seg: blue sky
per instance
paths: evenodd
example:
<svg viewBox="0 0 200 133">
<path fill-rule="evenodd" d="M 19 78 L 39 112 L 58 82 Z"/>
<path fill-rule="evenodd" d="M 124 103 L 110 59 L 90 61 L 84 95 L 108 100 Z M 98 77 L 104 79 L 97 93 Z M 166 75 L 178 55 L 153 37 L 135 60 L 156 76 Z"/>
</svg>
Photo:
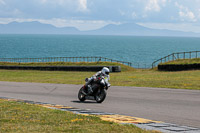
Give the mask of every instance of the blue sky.
<svg viewBox="0 0 200 133">
<path fill-rule="evenodd" d="M 81 30 L 87 30 L 99 28 L 108 24 L 118 24 L 134 22 L 148 27 L 160 29 L 169 29 L 187 31 L 200 32 L 200 0 L 0 0 L 0 23 L 5 24 L 14 21 L 22 22 L 27 21 L 39 21 L 43 23 L 53 24 L 58 27 L 71 26 L 76 27 Z"/>
</svg>

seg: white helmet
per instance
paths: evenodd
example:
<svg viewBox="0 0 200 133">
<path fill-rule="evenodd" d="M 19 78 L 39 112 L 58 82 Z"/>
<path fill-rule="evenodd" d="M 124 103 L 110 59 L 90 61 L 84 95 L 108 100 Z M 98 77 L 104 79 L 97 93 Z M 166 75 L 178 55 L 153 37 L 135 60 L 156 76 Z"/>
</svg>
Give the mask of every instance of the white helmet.
<svg viewBox="0 0 200 133">
<path fill-rule="evenodd" d="M 100 71 L 106 76 L 108 76 L 110 71 L 109 70 L 107 67 L 102 67 L 104 68 Z"/>
</svg>

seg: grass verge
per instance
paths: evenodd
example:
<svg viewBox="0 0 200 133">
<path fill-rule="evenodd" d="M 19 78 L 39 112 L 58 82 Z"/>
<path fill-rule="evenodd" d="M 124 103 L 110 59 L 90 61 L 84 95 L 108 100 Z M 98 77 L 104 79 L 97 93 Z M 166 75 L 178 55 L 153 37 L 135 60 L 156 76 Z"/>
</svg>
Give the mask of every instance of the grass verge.
<svg viewBox="0 0 200 133">
<path fill-rule="evenodd" d="M 0 99 L 0 117 L 1 115 L 0 124 L 0 132 L 14 132 L 18 133 L 27 132 L 68 132 L 80 132 L 84 133 L 93 132 L 104 132 L 115 133 L 128 132 L 133 133 L 131 132 L 138 133 L 156 133 L 156 131 L 149 131 L 143 130 L 133 125 L 123 125 L 105 121 L 100 120 L 100 118 L 93 116 L 86 116 L 74 114 L 70 112 L 55 110 L 50 109 L 38 106 L 39 105 L 34 105 L 28 104 L 21 102 L 17 102 Z"/>
<path fill-rule="evenodd" d="M 151 70 L 135 70 L 133 71 L 128 71 L 117 73 L 111 73 L 110 76 L 111 78 L 110 83 L 114 86 L 127 86 L 148 87 L 154 87 L 169 88 L 190 89 L 200 90 L 200 70 L 186 71 L 170 72 L 166 72 Z M 27 71 L 19 70 L 0 70 L 0 81 L 26 82 L 50 83 L 67 84 L 84 84 L 84 79 L 93 75 L 95 73 L 93 72 L 76 72 L 54 71 L 33 71 L 25 70 Z"/>
<path fill-rule="evenodd" d="M 70 62 L 52 62 L 42 63 L 44 62 L 40 63 L 14 63 L 4 62 L 0 62 L 0 65 L 7 66 L 121 66 L 121 70 L 124 71 L 129 71 L 134 70 L 133 68 L 126 65 L 120 63 L 110 62 L 76 62 L 78 63 Z"/>
<path fill-rule="evenodd" d="M 100 62 L 84 63 L 86 62 L 75 63 L 71 63 L 58 62 L 54 63 L 0 63 L 0 65 L 29 65 L 36 66 L 34 65 L 40 66 L 45 65 L 49 66 L 50 65 L 83 65 L 94 65 L 92 66 L 99 65 L 105 66 L 112 65 L 120 65 L 122 69 L 122 72 L 118 73 L 111 73 L 111 79 L 110 83 L 114 86 L 125 86 L 148 87 L 153 87 L 168 88 L 189 89 L 200 90 L 200 70 L 184 71 L 173 72 L 157 71 L 156 69 L 150 70 L 134 69 L 128 66 L 121 64 L 118 63 Z M 90 77 L 95 73 L 93 72 L 78 72 L 56 71 L 43 71 L 23 70 L 0 70 L 0 81 L 26 82 L 50 83 L 69 84 L 84 84 L 84 80 L 86 77 Z M 194 60 L 190 62 L 197 62 L 198 59 L 194 59 Z"/>
<path fill-rule="evenodd" d="M 179 59 L 174 61 L 170 61 L 165 63 L 161 63 L 160 65 L 169 65 L 170 64 L 175 65 L 179 65 L 192 64 L 200 64 L 200 58 L 196 58 L 192 59 Z"/>
</svg>

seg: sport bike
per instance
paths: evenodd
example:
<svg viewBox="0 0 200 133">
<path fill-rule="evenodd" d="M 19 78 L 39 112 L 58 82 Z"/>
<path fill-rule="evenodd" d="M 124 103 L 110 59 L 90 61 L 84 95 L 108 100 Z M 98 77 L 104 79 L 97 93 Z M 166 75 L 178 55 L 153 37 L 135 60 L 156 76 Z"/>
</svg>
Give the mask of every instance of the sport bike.
<svg viewBox="0 0 200 133">
<path fill-rule="evenodd" d="M 88 87 L 85 85 L 80 88 L 78 95 L 78 99 L 83 102 L 83 101 L 88 100 L 96 100 L 97 103 L 101 103 L 105 100 L 107 93 L 107 91 L 110 86 L 109 81 L 108 83 L 108 78 L 103 76 L 99 77 L 94 80 L 89 84 L 92 90 L 91 92 L 88 91 Z M 88 79 L 88 78 L 86 78 L 85 80 L 87 83 Z"/>
</svg>

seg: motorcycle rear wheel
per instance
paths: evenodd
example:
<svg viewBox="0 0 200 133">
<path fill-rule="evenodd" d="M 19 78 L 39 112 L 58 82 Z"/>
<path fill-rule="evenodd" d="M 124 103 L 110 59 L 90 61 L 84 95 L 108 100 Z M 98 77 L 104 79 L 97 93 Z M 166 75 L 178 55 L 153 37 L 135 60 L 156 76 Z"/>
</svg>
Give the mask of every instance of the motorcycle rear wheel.
<svg viewBox="0 0 200 133">
<path fill-rule="evenodd" d="M 105 100 L 107 93 L 105 89 L 101 89 L 100 92 L 98 91 L 95 96 L 95 99 L 97 103 L 101 103 Z"/>
<path fill-rule="evenodd" d="M 78 95 L 78 99 L 82 102 L 86 100 L 85 96 L 82 92 L 84 88 L 82 87 L 79 91 Z"/>
</svg>

